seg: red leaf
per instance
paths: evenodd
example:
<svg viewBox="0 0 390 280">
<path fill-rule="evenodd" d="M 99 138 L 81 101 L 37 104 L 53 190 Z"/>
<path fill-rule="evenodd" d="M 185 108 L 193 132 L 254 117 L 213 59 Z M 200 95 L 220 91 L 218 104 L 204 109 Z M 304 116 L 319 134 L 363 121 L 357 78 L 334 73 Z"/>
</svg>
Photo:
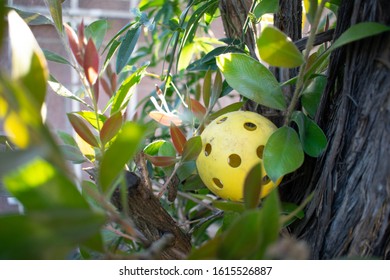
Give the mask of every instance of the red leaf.
<svg viewBox="0 0 390 280">
<path fill-rule="evenodd" d="M 86 77 L 90 85 L 94 85 L 98 77 L 99 60 L 99 56 L 93 40 L 90 38 L 88 41 L 85 51 L 84 58 L 84 65 L 83 65 Z"/>
<path fill-rule="evenodd" d="M 107 81 L 105 81 L 107 80 L 101 77 L 99 80 L 100 80 L 102 87 L 103 88 L 105 93 L 110 97 L 113 95 L 112 92 L 112 91 Z"/>
<path fill-rule="evenodd" d="M 155 111 L 151 111 L 149 114 L 150 117 L 162 125 L 166 126 L 170 126 L 171 123 L 173 123 L 177 126 L 179 126 L 182 124 L 182 120 L 178 117 L 172 114 L 170 114 L 163 112 Z"/>
<path fill-rule="evenodd" d="M 116 92 L 117 84 L 117 76 L 114 72 L 113 74 L 112 72 L 110 81 L 111 83 L 111 88 L 112 92 Z"/>
<path fill-rule="evenodd" d="M 194 115 L 199 119 L 203 119 L 206 114 L 206 109 L 200 102 L 196 100 L 191 98 L 189 104 L 190 102 L 190 108 Z"/>
<path fill-rule="evenodd" d="M 145 156 L 153 165 L 161 167 L 167 167 L 173 165 L 178 161 L 175 157 L 163 156 L 152 156 L 145 154 Z"/>
<path fill-rule="evenodd" d="M 94 85 L 93 86 L 93 91 L 94 97 L 96 101 L 97 103 L 99 99 L 99 95 L 100 85 L 99 87 L 100 82 L 100 78 L 98 77 Z"/>
<path fill-rule="evenodd" d="M 85 40 L 84 30 L 85 30 L 84 20 L 82 19 L 81 23 L 78 27 L 78 33 L 79 47 L 80 49 L 84 49 L 86 45 Z"/>
<path fill-rule="evenodd" d="M 112 139 L 119 131 L 122 125 L 123 119 L 122 120 L 122 116 L 119 112 L 109 117 L 105 122 L 100 132 L 100 138 L 102 142 L 103 146 L 104 145 Z"/>
<path fill-rule="evenodd" d="M 97 147 L 99 146 L 98 142 L 94 135 L 83 119 L 78 115 L 72 113 L 68 113 L 68 118 L 72 126 L 78 135 L 86 142 L 92 146 Z"/>
<path fill-rule="evenodd" d="M 69 44 L 73 54 L 75 57 L 77 62 L 81 65 L 83 65 L 83 59 L 79 46 L 79 40 L 77 35 L 75 32 L 68 24 L 64 23 L 66 33 L 68 38 Z"/>
<path fill-rule="evenodd" d="M 185 136 L 181 130 L 173 123 L 171 123 L 170 128 L 170 132 L 173 144 L 175 148 L 179 155 L 181 155 L 183 152 L 185 144 L 187 141 Z"/>
</svg>

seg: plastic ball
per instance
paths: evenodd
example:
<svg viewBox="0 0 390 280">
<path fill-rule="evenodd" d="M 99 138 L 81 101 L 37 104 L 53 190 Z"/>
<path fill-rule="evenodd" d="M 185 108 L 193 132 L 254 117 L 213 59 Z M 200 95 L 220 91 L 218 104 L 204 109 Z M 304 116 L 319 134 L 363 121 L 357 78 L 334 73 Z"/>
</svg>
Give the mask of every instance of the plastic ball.
<svg viewBox="0 0 390 280">
<path fill-rule="evenodd" d="M 239 111 L 224 114 L 212 121 L 204 130 L 201 135 L 202 141 L 202 150 L 196 161 L 199 176 L 210 191 L 221 198 L 233 201 L 242 201 L 245 178 L 251 169 L 258 163 L 263 161 L 263 151 L 268 139 L 277 128 L 270 120 L 256 113 L 244 111 Z M 279 185 L 281 178 L 274 182 L 268 177 L 264 169 L 262 164 L 262 188 L 260 196 L 263 197 L 270 193 L 272 189 Z"/>
</svg>

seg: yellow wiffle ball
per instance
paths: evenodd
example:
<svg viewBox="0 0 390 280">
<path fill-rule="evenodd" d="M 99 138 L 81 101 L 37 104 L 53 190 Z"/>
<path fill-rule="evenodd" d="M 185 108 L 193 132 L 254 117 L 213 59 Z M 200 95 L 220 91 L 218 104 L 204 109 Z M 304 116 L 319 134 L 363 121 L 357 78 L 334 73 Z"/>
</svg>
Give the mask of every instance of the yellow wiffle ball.
<svg viewBox="0 0 390 280">
<path fill-rule="evenodd" d="M 201 134 L 202 142 L 202 150 L 197 159 L 196 164 L 198 171 L 200 177 L 209 190 L 219 197 L 233 201 L 242 201 L 245 178 L 251 169 L 258 163 L 263 161 L 263 153 L 264 147 L 268 139 L 277 128 L 270 120 L 254 112 L 240 111 L 227 113 L 217 118 L 208 125 Z M 281 178 L 274 182 L 268 177 L 262 164 L 262 185 L 261 197 L 268 195 L 272 189 L 279 185 Z"/>
</svg>

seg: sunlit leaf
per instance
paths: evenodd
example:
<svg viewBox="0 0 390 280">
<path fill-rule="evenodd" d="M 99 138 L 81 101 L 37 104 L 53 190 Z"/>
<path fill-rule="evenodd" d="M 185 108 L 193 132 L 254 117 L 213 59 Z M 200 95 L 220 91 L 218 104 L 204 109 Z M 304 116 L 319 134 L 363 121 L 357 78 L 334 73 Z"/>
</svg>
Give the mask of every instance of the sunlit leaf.
<svg viewBox="0 0 390 280">
<path fill-rule="evenodd" d="M 83 66 L 87 80 L 90 84 L 90 85 L 94 85 L 95 84 L 98 77 L 99 69 L 99 56 L 96 48 L 94 43 L 92 39 L 89 39 L 86 46 L 85 51 L 84 58 L 84 62 Z"/>
<path fill-rule="evenodd" d="M 279 1 L 277 0 L 261 0 L 257 5 L 255 8 L 254 13 L 257 19 L 261 18 L 264 14 L 271 13 L 276 14 L 279 8 Z"/>
<path fill-rule="evenodd" d="M 208 70 L 205 75 L 203 83 L 203 101 L 206 107 L 209 107 L 209 103 L 211 94 L 211 70 Z"/>
<path fill-rule="evenodd" d="M 178 65 L 178 71 L 180 71 L 186 69 L 188 65 L 189 65 L 196 50 L 196 44 L 194 43 L 190 43 L 183 47 L 181 54 L 179 58 Z"/>
<path fill-rule="evenodd" d="M 309 23 L 313 24 L 315 16 L 317 11 L 318 5 L 318 0 L 304 0 L 303 3 L 304 3 L 304 7 L 306 12 L 306 16 L 309 22 Z"/>
<path fill-rule="evenodd" d="M 107 119 L 108 118 L 104 115 L 100 114 L 97 115 L 95 112 L 91 111 L 79 111 L 75 113 L 78 114 L 80 116 L 96 129 L 101 129 L 104 123 Z"/>
<path fill-rule="evenodd" d="M 191 137 L 188 141 L 185 142 L 182 155 L 182 161 L 188 161 L 195 160 L 201 151 L 202 149 L 202 141 L 200 136 L 193 136 L 195 137 Z"/>
<path fill-rule="evenodd" d="M 47 151 L 42 147 L 36 147 L 23 150 L 8 151 L 4 151 L 0 153 L 1 157 L 0 164 L 0 178 L 4 176 L 7 173 L 14 170 L 38 157 L 42 157 L 45 156 Z"/>
<path fill-rule="evenodd" d="M 129 30 L 124 37 L 124 38 L 119 48 L 116 63 L 116 73 L 119 74 L 122 70 L 128 63 L 131 58 L 131 55 L 133 52 L 140 35 L 141 31 L 141 26 L 137 26 Z"/>
<path fill-rule="evenodd" d="M 163 112 L 155 111 L 151 111 L 149 114 L 149 116 L 160 124 L 166 126 L 170 126 L 171 123 L 173 123 L 177 126 L 180 126 L 182 123 L 182 121 L 178 116 L 171 113 L 170 114 Z"/>
<path fill-rule="evenodd" d="M 81 117 L 74 113 L 68 113 L 68 118 L 72 126 L 78 135 L 85 141 L 92 146 L 96 147 L 100 146 L 95 136 L 85 122 Z"/>
<path fill-rule="evenodd" d="M 108 29 L 108 23 L 106 19 L 102 19 L 94 21 L 85 28 L 85 34 L 87 38 L 92 38 L 94 42 L 97 49 L 99 50 L 103 42 L 105 36 Z"/>
<path fill-rule="evenodd" d="M 56 27 L 60 34 L 61 34 L 63 30 L 62 11 L 62 1 L 56 0 L 45 0 L 45 3 L 47 7 L 48 7 L 52 18 Z"/>
<path fill-rule="evenodd" d="M 268 140 L 264 150 L 264 156 L 263 160 L 265 169 L 268 176 L 275 182 L 281 177 L 289 173 L 294 171 L 299 168 L 302 164 L 304 159 L 304 154 L 301 143 L 297 134 L 295 130 L 290 127 L 284 126 L 277 130 L 272 134 Z"/>
<path fill-rule="evenodd" d="M 101 129 L 100 134 L 100 138 L 103 145 L 104 145 L 110 141 L 119 131 L 122 125 L 123 118 L 120 112 L 117 113 L 111 116 L 105 121 L 103 126 Z"/>
<path fill-rule="evenodd" d="M 262 186 L 262 174 L 261 163 L 259 163 L 252 167 L 246 176 L 244 184 L 244 204 L 247 210 L 248 209 L 253 209 L 257 207 L 259 203 L 260 199 L 260 195 Z"/>
<path fill-rule="evenodd" d="M 275 109 L 284 110 L 286 107 L 286 103 L 282 92 L 278 82 L 271 72 L 259 62 L 247 55 L 241 54 L 225 54 L 217 57 L 217 64 L 219 68 L 224 75 L 227 81 L 232 88 L 236 90 L 242 95 L 258 103 Z"/>
<path fill-rule="evenodd" d="M 272 66 L 292 68 L 300 66 L 304 61 L 303 55 L 302 54 L 291 40 L 290 38 L 285 35 L 285 34 L 275 27 L 268 26 L 263 29 L 260 36 L 257 41 L 257 45 L 261 59 Z"/>
<path fill-rule="evenodd" d="M 30 144 L 32 140 L 31 141 L 31 136 L 29 132 L 29 129 L 26 123 L 21 119 L 19 115 L 14 112 L 8 114 L 4 121 L 4 130 L 11 141 L 18 147 L 24 149 L 22 148 L 27 148 Z"/>
<path fill-rule="evenodd" d="M 70 48 L 77 62 L 81 65 L 83 65 L 83 58 L 81 54 L 81 50 L 79 46 L 79 40 L 77 35 L 75 31 L 69 25 L 65 23 L 64 25 Z"/>
<path fill-rule="evenodd" d="M 314 121 L 310 119 L 300 111 L 295 111 L 292 116 L 292 120 L 298 125 L 300 139 L 305 153 L 312 157 L 318 157 L 325 149 L 327 145 L 327 140 L 325 135 L 321 129 Z"/>
<path fill-rule="evenodd" d="M 187 142 L 186 138 L 184 134 L 180 129 L 181 128 L 177 127 L 174 123 L 171 123 L 170 128 L 170 134 L 175 148 L 179 155 L 181 155 L 183 151 L 186 142 Z"/>
<path fill-rule="evenodd" d="M 141 126 L 131 122 L 128 122 L 123 125 L 121 130 L 115 139 L 110 146 L 106 151 L 101 161 L 99 172 L 99 178 L 101 186 L 103 191 L 107 191 L 111 185 L 120 173 L 124 170 L 125 164 L 127 164 L 135 154 L 139 148 L 144 136 L 145 131 L 145 127 L 141 127 Z"/>
<path fill-rule="evenodd" d="M 161 146 L 167 141 L 159 139 L 161 140 L 157 140 L 147 145 L 144 149 L 144 153 L 152 156 L 157 155 Z"/>
</svg>

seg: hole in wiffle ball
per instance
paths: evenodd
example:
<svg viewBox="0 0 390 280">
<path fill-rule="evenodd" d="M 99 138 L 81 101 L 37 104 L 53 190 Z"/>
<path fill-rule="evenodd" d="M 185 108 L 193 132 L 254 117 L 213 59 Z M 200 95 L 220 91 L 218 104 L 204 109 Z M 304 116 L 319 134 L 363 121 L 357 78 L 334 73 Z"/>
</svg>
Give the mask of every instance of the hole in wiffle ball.
<svg viewBox="0 0 390 280">
<path fill-rule="evenodd" d="M 236 168 L 240 166 L 241 162 L 241 157 L 239 155 L 235 154 L 231 154 L 228 158 L 228 163 L 231 167 Z"/>
<path fill-rule="evenodd" d="M 256 150 L 256 151 L 258 158 L 263 159 L 264 145 L 260 145 Z"/>
<path fill-rule="evenodd" d="M 257 125 L 251 122 L 245 122 L 244 124 L 244 128 L 249 131 L 253 131 L 257 129 Z"/>
<path fill-rule="evenodd" d="M 213 178 L 212 180 L 215 186 L 218 188 L 222 189 L 223 187 L 223 185 L 221 181 L 217 178 Z"/>
<path fill-rule="evenodd" d="M 268 184 L 271 180 L 270 179 L 266 174 L 262 179 L 262 184 L 264 185 Z"/>
<path fill-rule="evenodd" d="M 205 147 L 205 151 L 204 152 L 205 156 L 209 156 L 212 150 L 212 148 L 211 144 L 207 143 Z"/>
<path fill-rule="evenodd" d="M 226 121 L 228 117 L 226 117 L 226 116 L 222 118 L 215 122 L 218 124 L 220 124 Z"/>
</svg>

